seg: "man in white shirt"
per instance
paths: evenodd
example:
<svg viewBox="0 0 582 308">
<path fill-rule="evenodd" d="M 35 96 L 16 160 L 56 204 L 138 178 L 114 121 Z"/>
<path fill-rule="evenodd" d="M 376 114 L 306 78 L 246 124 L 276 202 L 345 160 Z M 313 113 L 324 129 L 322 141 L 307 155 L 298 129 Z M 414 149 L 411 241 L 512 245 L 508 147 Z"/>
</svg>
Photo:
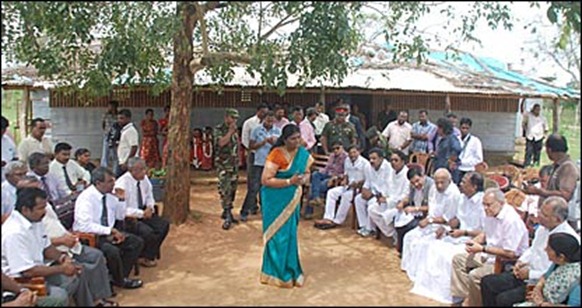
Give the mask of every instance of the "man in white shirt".
<svg viewBox="0 0 582 308">
<path fill-rule="evenodd" d="M 48 137 L 44 136 L 47 128 L 47 124 L 44 119 L 40 118 L 34 118 L 31 123 L 31 127 L 32 129 L 30 135 L 21 141 L 18 147 L 18 157 L 21 161 L 26 162 L 30 154 L 37 152 L 42 153 L 49 155 L 49 158 L 52 159 L 53 152 L 53 145 L 51 141 Z"/>
<path fill-rule="evenodd" d="M 525 224 L 512 206 L 507 204 L 503 192 L 497 188 L 488 188 L 483 198 L 483 204 L 486 216 L 484 220 L 484 231 L 472 239 L 466 242 L 466 252 L 453 257 L 452 267 L 451 292 L 454 304 L 461 303 L 466 297 L 469 306 L 481 306 L 482 302 L 480 287 L 481 278 L 494 272 L 495 257 L 499 256 L 509 260 L 517 258 L 527 249 L 529 237 Z"/>
<path fill-rule="evenodd" d="M 133 157 L 128 160 L 128 171 L 116 180 L 114 189 L 122 189 L 125 193 L 126 212 L 125 217 L 125 231 L 130 232 L 140 237 L 144 240 L 144 247 L 141 255 L 143 258 L 139 260 L 141 265 L 148 267 L 156 266 L 156 261 L 160 256 L 160 248 L 169 231 L 169 222 L 156 214 L 154 209 L 155 203 L 152 186 L 146 174 L 146 165 L 144 159 Z"/>
<path fill-rule="evenodd" d="M 325 112 L 325 107 L 323 103 L 319 102 L 315 104 L 315 107 L 317 112 L 317 116 L 313 122 L 315 126 L 315 134 L 318 139 L 320 136 L 326 123 L 330 121 L 329 117 Z"/>
<path fill-rule="evenodd" d="M 535 104 L 532 109 L 532 111 L 524 116 L 522 124 L 524 131 L 525 129 L 526 145 L 526 151 L 525 155 L 524 166 L 528 166 L 532 164 L 532 156 L 533 158 L 533 163 L 539 166 L 540 162 L 540 156 L 543 145 L 544 134 L 548 132 L 548 127 L 546 119 L 540 114 L 541 108 L 539 104 Z"/>
<path fill-rule="evenodd" d="M 73 297 L 78 306 L 95 306 L 95 301 L 88 285 L 91 278 L 81 265 L 77 264 L 65 253 L 60 252 L 50 242 L 45 229 L 41 222 L 46 212 L 46 193 L 37 187 L 19 189 L 17 194 L 16 209 L 2 225 L 2 273 L 12 277 L 31 277 L 40 276 L 45 277 L 49 296 L 61 298 Z"/>
<path fill-rule="evenodd" d="M 2 116 L 1 121 L 2 147 L 2 162 L 1 181 L 5 181 L 5 168 L 6 164 L 17 159 L 17 155 L 16 146 L 12 138 L 7 133 L 7 128 L 9 127 L 9 123 L 8 119 Z"/>
<path fill-rule="evenodd" d="M 75 191 L 81 192 L 90 182 L 91 178 L 89 172 L 78 164 L 76 161 L 70 159 L 72 147 L 67 143 L 58 143 L 55 147 L 55 159 L 50 164 L 49 169 L 49 173 L 54 175 L 59 181 L 61 186 L 65 187 L 65 190 L 68 195 Z"/>
<path fill-rule="evenodd" d="M 462 143 L 461 142 L 462 149 L 459 155 L 460 163 L 458 167 L 460 172 L 454 173 L 458 175 L 458 179 L 454 179 L 456 184 L 459 184 L 465 173 L 472 171 L 475 171 L 475 166 L 483 161 L 483 156 L 482 143 L 478 137 L 470 133 L 470 130 L 472 126 L 472 120 L 469 118 L 462 118 L 460 122 L 460 127 Z"/>
<path fill-rule="evenodd" d="M 326 197 L 325 213 L 323 219 L 315 222 L 314 226 L 321 230 L 330 229 L 342 224 L 346 218 L 354 196 L 354 192 L 363 185 L 365 178 L 365 174 L 370 167 L 370 162 L 360 155 L 360 151 L 356 145 L 349 146 L 348 155 L 344 162 L 344 183 L 328 190 Z M 336 212 L 336 202 L 341 199 L 339 207 Z"/>
<path fill-rule="evenodd" d="M 254 159 L 254 155 L 255 151 L 250 149 L 250 140 L 251 134 L 253 129 L 259 126 L 262 122 L 266 115 L 269 110 L 267 103 L 262 103 L 257 107 L 255 115 L 245 120 L 242 127 L 241 142 L 247 152 L 247 168 L 253 165 Z"/>
<path fill-rule="evenodd" d="M 391 153 L 390 160 L 391 167 L 388 179 L 388 191 L 377 199 L 378 203 L 368 207 L 368 223 L 366 228 L 370 230 L 376 230 L 376 225 L 385 236 L 390 237 L 395 236 L 394 219 L 399 210 L 395 206 L 406 198 L 409 192 L 409 183 L 407 177 L 408 167 L 406 166 L 407 156 L 401 151 L 396 150 Z"/>
<path fill-rule="evenodd" d="M 526 286 L 528 280 L 532 281 L 539 280 L 552 264 L 545 251 L 548 239 L 551 234 L 563 232 L 572 235 L 580 242 L 580 238 L 578 234 L 567 222 L 568 206 L 566 202 L 563 198 L 554 196 L 544 200 L 539 212 L 539 217 L 540 225 L 537 229 L 531 245 L 520 257 L 511 272 L 504 272 L 500 274 L 489 275 L 482 278 L 481 283 L 481 292 L 483 300 L 483 305 L 489 307 L 509 307 L 516 303 L 525 302 Z"/>
<path fill-rule="evenodd" d="M 6 220 L 10 214 L 14 210 L 14 206 L 16 202 L 16 195 L 17 185 L 20 180 L 25 176 L 28 170 L 27 166 L 23 162 L 17 161 L 11 161 L 6 166 L 6 179 L 2 183 L 1 189 L 2 203 L 2 223 Z"/>
<path fill-rule="evenodd" d="M 97 246 L 105 256 L 109 270 L 113 279 L 112 283 L 116 286 L 129 289 L 140 288 L 144 283 L 138 279 L 130 279 L 129 275 L 143 248 L 144 244 L 141 238 L 132 234 L 119 231 L 114 226 L 116 220 L 124 220 L 126 211 L 125 198 L 125 192 L 121 190 L 116 190 L 116 197 L 111 193 L 115 184 L 115 178 L 112 171 L 104 167 L 97 167 L 92 174 L 92 184 L 80 194 L 75 203 L 73 230 L 78 232 L 91 233 L 97 235 Z"/>
<path fill-rule="evenodd" d="M 452 183 L 452 177 L 450 173 L 447 169 L 441 168 L 435 171 L 434 176 L 434 185 L 429 193 L 428 208 L 427 217 L 421 220 L 416 228 L 406 233 L 403 239 L 402 252 L 401 269 L 406 271 L 410 280 L 415 281 L 418 271 L 419 260 L 427 257 L 420 253 L 425 251 L 421 247 L 436 238 L 436 230 L 441 226 L 449 223 L 450 220 L 456 216 L 457 208 L 462 202 L 462 195 L 457 186 Z"/>
<path fill-rule="evenodd" d="M 440 226 L 436 233 L 436 237 L 425 245 L 417 248 L 421 250 L 420 254 L 426 257 L 418 259 L 417 273 L 411 293 L 427 297 L 451 305 L 452 299 L 450 288 L 451 284 L 452 260 L 454 256 L 465 251 L 465 242 L 469 239 L 483 231 L 483 221 L 485 217 L 482 201 L 484 194 L 484 178 L 480 173 L 468 172 L 461 182 L 460 188 L 463 194 L 463 202 L 458 206 L 455 218 L 451 219 L 447 225 Z"/>
<path fill-rule="evenodd" d="M 378 148 L 374 148 L 369 151 L 369 156 L 371 167 L 365 172 L 365 181 L 363 185 L 361 193 L 356 196 L 355 200 L 356 210 L 359 228 L 358 232 L 361 236 L 366 237 L 376 233 L 375 231 L 367 228 L 369 222 L 368 213 L 368 207 L 378 205 L 380 196 L 388 196 L 389 189 L 388 185 L 392 166 L 383 158 L 383 151 Z"/>
<path fill-rule="evenodd" d="M 29 169 L 28 175 L 36 177 L 41 183 L 41 187 L 48 195 L 48 199 L 47 201 L 54 205 L 60 204 L 64 200 L 72 197 L 72 195 L 67 193 L 65 185 L 58 180 L 55 175 L 49 173 L 49 167 L 50 161 L 48 156 L 43 153 L 32 153 L 28 159 Z"/>
<path fill-rule="evenodd" d="M 117 155 L 119 164 L 117 172 L 115 171 L 117 176 L 121 176 L 127 169 L 127 161 L 130 157 L 134 157 L 137 155 L 139 147 L 139 135 L 137 130 L 131 120 L 132 115 L 130 110 L 126 109 L 121 109 L 118 114 L 118 124 L 122 127 L 121 134 L 117 150 Z"/>
<path fill-rule="evenodd" d="M 50 242 L 61 252 L 65 253 L 83 266 L 83 270 L 87 273 L 90 278 L 88 284 L 94 299 L 99 303 L 104 305 L 114 303 L 106 299 L 112 296 L 112 292 L 109 280 L 109 274 L 104 256 L 100 250 L 81 244 L 76 236 L 70 233 L 63 225 L 59 219 L 52 205 L 47 203 L 45 216 L 42 219 L 42 223 L 45 229 Z M 28 187 L 32 187 L 41 188 L 41 183 L 35 176 L 27 176 L 18 182 L 18 188 L 21 189 Z"/>
<path fill-rule="evenodd" d="M 409 149 L 409 145 L 411 144 L 412 140 L 411 134 L 412 130 L 412 126 L 407 122 L 408 118 L 408 112 L 403 110 L 399 114 L 397 120 L 389 123 L 383 131 L 382 134 L 387 138 L 389 147 L 394 150 L 401 150 L 404 154 L 408 155 Z"/>
</svg>

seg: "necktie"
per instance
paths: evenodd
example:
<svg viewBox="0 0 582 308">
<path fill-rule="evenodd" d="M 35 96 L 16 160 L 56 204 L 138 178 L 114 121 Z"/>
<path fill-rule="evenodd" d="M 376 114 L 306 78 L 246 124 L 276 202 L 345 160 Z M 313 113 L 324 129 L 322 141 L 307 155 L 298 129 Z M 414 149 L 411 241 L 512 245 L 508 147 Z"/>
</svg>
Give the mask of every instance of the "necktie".
<svg viewBox="0 0 582 308">
<path fill-rule="evenodd" d="M 140 187 L 140 181 L 137 181 L 137 196 L 138 208 L 142 210 L 145 209 L 145 205 L 143 203 L 143 199 Z"/>
<path fill-rule="evenodd" d="M 42 189 L 46 192 L 47 196 L 47 201 L 49 202 L 53 201 L 52 200 L 48 186 L 47 182 L 46 181 L 46 177 L 42 176 L 41 179 L 42 187 L 43 185 Z"/>
<path fill-rule="evenodd" d="M 67 171 L 66 166 L 62 166 L 65 178 L 66 184 L 71 190 L 75 190 L 75 187 L 71 181 L 71 180 L 69 176 Z"/>
<path fill-rule="evenodd" d="M 106 201 L 106 195 L 103 195 L 102 200 L 102 210 L 101 221 L 101 225 L 108 227 L 108 211 Z"/>
</svg>

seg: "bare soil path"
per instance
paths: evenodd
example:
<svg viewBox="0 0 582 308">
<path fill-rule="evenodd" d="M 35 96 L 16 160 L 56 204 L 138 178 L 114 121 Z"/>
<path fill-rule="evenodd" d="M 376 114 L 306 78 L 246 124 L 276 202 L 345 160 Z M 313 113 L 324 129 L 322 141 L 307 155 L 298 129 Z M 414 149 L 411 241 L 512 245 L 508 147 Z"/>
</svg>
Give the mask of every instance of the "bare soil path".
<svg viewBox="0 0 582 308">
<path fill-rule="evenodd" d="M 292 289 L 281 289 L 260 284 L 259 279 L 263 249 L 261 216 L 251 216 L 248 222 L 238 224 L 226 232 L 221 229 L 220 209 L 216 185 L 194 185 L 191 190 L 190 204 L 196 218 L 180 226 L 173 226 L 162 248 L 162 258 L 156 268 L 142 268 L 141 278 L 144 282 L 144 287 L 136 290 L 118 290 L 117 301 L 124 306 L 207 306 L 211 305 L 230 306 L 263 306 L 267 305 L 312 306 L 433 306 L 439 303 L 410 293 L 411 283 L 399 266 L 400 262 L 394 250 L 382 242 L 371 238 L 363 239 L 347 226 L 325 231 L 315 229 L 312 221 L 301 221 L 299 228 L 300 257 L 306 278 L 305 287 Z M 237 215 L 246 192 L 246 184 L 241 184 L 238 189 L 234 211 Z"/>
</svg>

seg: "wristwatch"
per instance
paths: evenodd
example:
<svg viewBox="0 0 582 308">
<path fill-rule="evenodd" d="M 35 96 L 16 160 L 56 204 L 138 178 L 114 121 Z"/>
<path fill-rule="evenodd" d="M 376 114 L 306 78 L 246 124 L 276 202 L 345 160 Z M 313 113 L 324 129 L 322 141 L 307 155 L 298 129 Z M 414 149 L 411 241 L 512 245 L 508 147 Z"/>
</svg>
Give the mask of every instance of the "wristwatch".
<svg viewBox="0 0 582 308">
<path fill-rule="evenodd" d="M 429 217 L 428 219 L 428 223 L 431 224 L 433 224 L 434 220 L 432 217 Z"/>
</svg>

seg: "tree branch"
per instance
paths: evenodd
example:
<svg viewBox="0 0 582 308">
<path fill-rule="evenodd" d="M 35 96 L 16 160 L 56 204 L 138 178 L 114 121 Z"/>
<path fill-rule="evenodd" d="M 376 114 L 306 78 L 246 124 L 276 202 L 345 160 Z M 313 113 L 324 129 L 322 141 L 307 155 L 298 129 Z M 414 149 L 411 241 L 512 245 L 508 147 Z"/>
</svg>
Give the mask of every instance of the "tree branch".
<svg viewBox="0 0 582 308">
<path fill-rule="evenodd" d="M 202 43 L 202 51 L 204 56 L 208 55 L 209 51 L 208 46 L 208 36 L 206 24 L 205 19 L 206 8 L 201 6 L 201 5 L 196 2 L 194 2 L 196 18 L 198 20 L 200 28 Z M 209 4 L 207 2 L 207 4 L 205 6 Z"/>
<path fill-rule="evenodd" d="M 205 4 L 204 4 L 203 8 L 205 13 L 216 9 L 228 7 L 228 3 L 226 2 L 214 1 L 210 1 Z"/>
<path fill-rule="evenodd" d="M 260 42 L 266 39 L 271 35 L 277 30 L 288 24 L 295 22 L 299 20 L 299 18 L 295 18 L 290 20 L 285 21 L 292 16 L 292 13 L 281 20 L 267 32 L 259 38 L 259 42 Z"/>
<path fill-rule="evenodd" d="M 576 82 L 578 79 L 578 78 L 574 73 L 561 63 L 560 59 L 557 57 L 555 53 L 550 52 L 546 53 L 551 57 L 558 66 L 567 73 L 571 75 L 574 79 Z"/>
<path fill-rule="evenodd" d="M 191 61 L 189 65 L 191 70 L 194 74 L 205 67 L 214 65 L 219 62 L 226 61 L 231 61 L 236 63 L 245 64 L 250 64 L 251 58 L 248 54 L 229 52 L 214 52 L 204 56 L 196 58 Z"/>
</svg>

